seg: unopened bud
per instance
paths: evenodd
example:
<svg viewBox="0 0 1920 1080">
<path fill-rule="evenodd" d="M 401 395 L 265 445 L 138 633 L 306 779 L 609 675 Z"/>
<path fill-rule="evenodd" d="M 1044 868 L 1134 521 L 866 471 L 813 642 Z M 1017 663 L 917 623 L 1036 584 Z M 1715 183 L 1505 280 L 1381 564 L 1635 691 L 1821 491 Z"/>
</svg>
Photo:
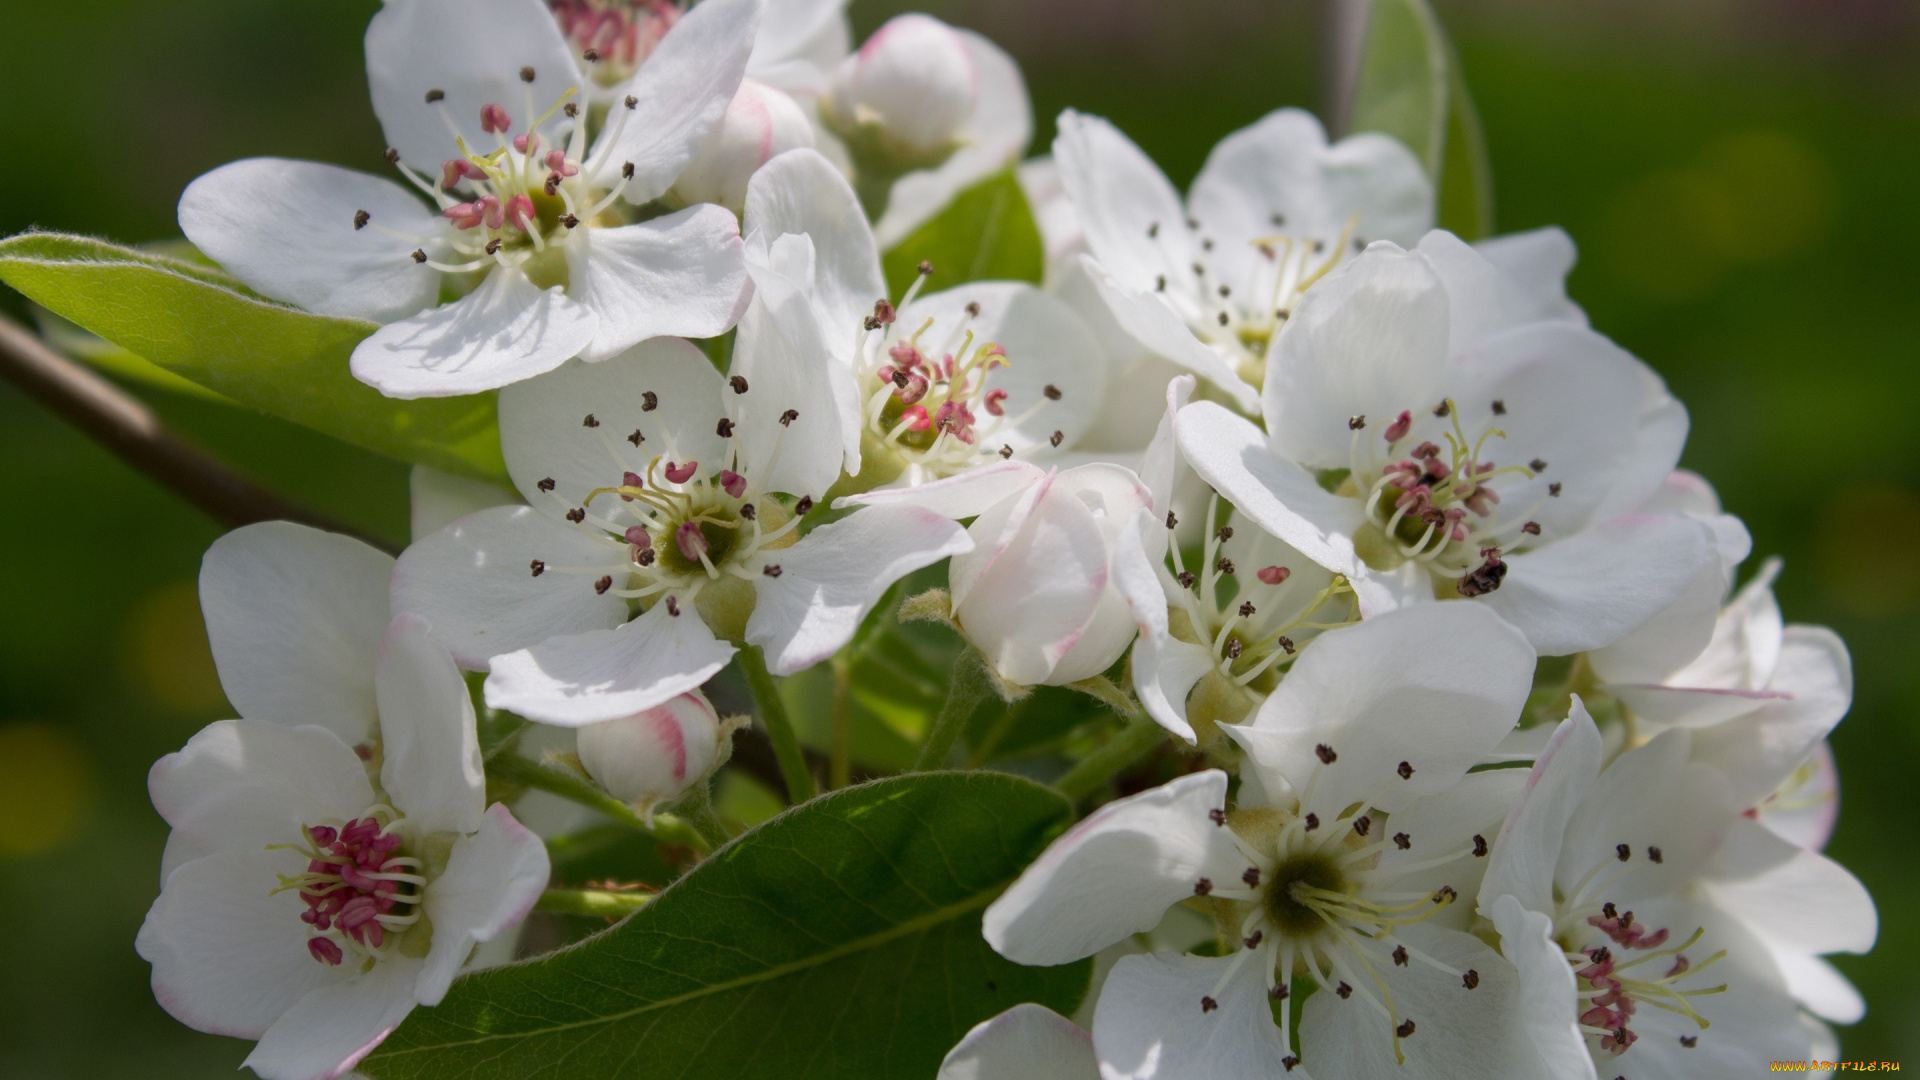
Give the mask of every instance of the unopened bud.
<svg viewBox="0 0 1920 1080">
<path fill-rule="evenodd" d="M 896 173 L 939 165 L 959 146 L 979 100 L 978 72 L 965 40 L 952 27 L 926 14 L 909 14 L 896 17 L 881 27 L 835 73 L 822 103 L 825 121 L 849 142 L 857 159 L 873 158 L 882 171 Z"/>
<path fill-rule="evenodd" d="M 788 150 L 814 146 L 813 128 L 802 109 L 782 91 L 750 79 L 743 80 L 719 123 L 713 129 L 672 188 L 674 196 L 687 203 L 708 202 L 723 206 L 741 214 L 749 181 L 756 170 L 769 159 Z"/>
<path fill-rule="evenodd" d="M 722 724 L 705 696 L 695 690 L 640 714 L 584 726 L 579 730 L 577 749 L 581 763 L 593 780 L 616 799 L 644 808 L 673 803 L 706 779 L 721 758 L 723 745 L 730 740 L 730 730 Z"/>
</svg>

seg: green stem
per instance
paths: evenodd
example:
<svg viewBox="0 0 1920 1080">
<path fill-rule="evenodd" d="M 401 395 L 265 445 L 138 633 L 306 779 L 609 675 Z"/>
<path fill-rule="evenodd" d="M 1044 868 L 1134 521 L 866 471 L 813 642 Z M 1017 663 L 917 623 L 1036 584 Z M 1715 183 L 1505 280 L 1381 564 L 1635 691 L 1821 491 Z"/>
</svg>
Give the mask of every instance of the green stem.
<svg viewBox="0 0 1920 1080">
<path fill-rule="evenodd" d="M 956 658 L 949 678 L 946 698 L 914 766 L 915 771 L 925 771 L 942 767 L 977 705 L 992 690 L 978 650 L 966 646 Z"/>
<path fill-rule="evenodd" d="M 598 811 L 633 829 L 651 834 L 661 841 L 692 848 L 704 855 L 713 848 L 705 837 L 687 822 L 665 815 L 656 815 L 652 826 L 632 807 L 619 801 L 578 775 L 538 763 L 517 754 L 505 754 L 485 764 L 489 778 L 542 790 Z"/>
<path fill-rule="evenodd" d="M 674 814 L 694 829 L 715 849 L 731 841 L 732 836 L 713 809 L 711 788 L 707 782 L 697 785 L 689 795 L 673 807 Z"/>
<path fill-rule="evenodd" d="M 808 767 L 796 734 L 778 690 L 766 666 L 762 650 L 756 646 L 744 646 L 737 654 L 739 665 L 749 685 L 775 753 L 792 805 L 812 799 L 818 792 L 814 778 Z"/>
<path fill-rule="evenodd" d="M 1054 783 L 1055 789 L 1076 802 L 1090 794 L 1113 777 L 1143 759 L 1168 738 L 1168 731 L 1147 718 L 1134 722 L 1112 736 L 1105 744 L 1081 761 Z"/>
<path fill-rule="evenodd" d="M 850 780 L 850 753 L 849 749 L 851 669 L 853 660 L 843 652 L 832 659 L 832 674 L 834 682 L 833 713 L 833 725 L 829 772 L 829 789 L 848 787 Z"/>
<path fill-rule="evenodd" d="M 637 911 L 646 906 L 655 898 L 656 894 L 649 892 L 625 892 L 591 889 L 549 888 L 536 901 L 535 910 L 585 916 L 618 917 Z"/>
</svg>

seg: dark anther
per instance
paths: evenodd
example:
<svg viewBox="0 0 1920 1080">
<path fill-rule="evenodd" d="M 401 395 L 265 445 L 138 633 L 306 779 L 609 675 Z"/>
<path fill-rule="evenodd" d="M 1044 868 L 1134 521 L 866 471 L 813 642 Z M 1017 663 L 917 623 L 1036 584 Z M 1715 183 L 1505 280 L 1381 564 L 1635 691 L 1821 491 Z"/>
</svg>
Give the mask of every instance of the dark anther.
<svg viewBox="0 0 1920 1080">
<path fill-rule="evenodd" d="M 1364 251 L 1367 243 L 1362 237 L 1355 237 L 1352 241 L 1355 253 Z"/>
<path fill-rule="evenodd" d="M 1224 327 L 1229 325 L 1230 317 L 1227 312 L 1223 311 L 1217 315 L 1217 321 L 1220 326 Z"/>
<path fill-rule="evenodd" d="M 1352 987 L 1347 983 L 1343 981 L 1338 984 L 1335 990 L 1337 996 L 1344 1000 L 1350 998 L 1353 992 Z"/>
<path fill-rule="evenodd" d="M 1406 761 L 1401 761 L 1396 770 L 1399 776 L 1403 779 L 1410 779 L 1416 770 Z"/>
<path fill-rule="evenodd" d="M 577 216 L 570 212 L 559 219 L 561 224 L 566 228 L 570 230 L 578 226 L 579 220 Z"/>
<path fill-rule="evenodd" d="M 676 598 L 670 595 L 664 601 L 670 616 L 674 617 L 678 617 L 680 613 L 679 606 Z"/>
<path fill-rule="evenodd" d="M 1691 1049 L 1697 1047 L 1699 1037 L 1691 1035 L 1683 1035 L 1679 1037 L 1679 1043 L 1685 1048 Z"/>
<path fill-rule="evenodd" d="M 1215 1010 L 1219 1007 L 1217 1001 L 1210 996 L 1203 996 L 1201 1000 L 1201 1005 L 1203 1013 L 1208 1013 Z"/>
<path fill-rule="evenodd" d="M 1615 846 L 1616 855 L 1619 861 L 1624 862 L 1629 861 L 1631 853 L 1630 845 L 1622 843 Z"/>
<path fill-rule="evenodd" d="M 1217 530 L 1215 535 L 1217 540 L 1224 541 L 1229 540 L 1233 535 L 1233 530 L 1231 526 L 1227 525 L 1223 525 Z"/>
<path fill-rule="evenodd" d="M 1494 415 L 1499 416 L 1505 415 L 1507 411 L 1504 401 L 1500 399 L 1495 399 L 1491 404 L 1491 408 Z"/>
<path fill-rule="evenodd" d="M 544 573 L 546 566 L 542 560 L 535 558 L 530 563 L 531 576 L 537 577 Z"/>
<path fill-rule="evenodd" d="M 981 309 L 978 302 L 969 302 L 964 309 L 969 316 L 976 317 L 980 314 Z"/>
<path fill-rule="evenodd" d="M 1014 451 L 1010 444 L 1004 444 L 999 452 L 1000 456 L 1005 460 L 1009 460 L 1013 456 Z"/>
<path fill-rule="evenodd" d="M 1264 932 L 1260 930 L 1256 930 L 1252 935 L 1243 940 L 1243 945 L 1248 949 L 1254 949 L 1260 944 L 1264 936 Z"/>
<path fill-rule="evenodd" d="M 1211 893 L 1213 885 L 1210 879 L 1202 877 L 1198 880 L 1194 886 L 1194 894 L 1203 896 Z"/>
<path fill-rule="evenodd" d="M 1529 463 L 1529 467 L 1533 472 L 1538 473 L 1543 471 L 1547 468 L 1548 464 L 1544 459 L 1534 458 Z"/>
<path fill-rule="evenodd" d="M 423 264 L 428 261 L 428 254 L 422 249 L 417 249 L 410 253 L 411 257 L 416 263 Z"/>
<path fill-rule="evenodd" d="M 645 441 L 644 435 L 640 429 L 637 428 L 626 438 L 633 446 L 638 447 Z"/>
<path fill-rule="evenodd" d="M 1408 833 L 1404 832 L 1398 832 L 1392 837 L 1397 849 L 1404 851 L 1410 849 L 1410 837 Z"/>
<path fill-rule="evenodd" d="M 646 412 L 654 411 L 658 405 L 658 397 L 656 393 L 652 391 L 647 391 L 642 393 L 642 410 Z"/>
<path fill-rule="evenodd" d="M 1409 965 L 1409 955 L 1404 946 L 1396 946 L 1391 955 L 1394 965 L 1404 967 Z"/>
<path fill-rule="evenodd" d="M 1443 885 L 1431 895 L 1430 900 L 1436 904 L 1449 904 L 1458 898 L 1458 892 L 1450 885 Z"/>
<path fill-rule="evenodd" d="M 577 103 L 569 102 L 563 106 L 563 113 L 569 118 L 577 118 L 579 114 L 579 108 Z"/>
<path fill-rule="evenodd" d="M 1290 637 L 1283 635 L 1278 638 L 1276 643 L 1283 651 L 1286 655 L 1292 655 L 1295 651 L 1295 645 Z"/>
<path fill-rule="evenodd" d="M 1611 950 L 1603 946 L 1587 951 L 1587 954 L 1592 962 L 1603 964 L 1607 962 L 1611 959 Z M 1612 917 L 1611 913 L 1607 917 Z"/>
<path fill-rule="evenodd" d="M 518 73 L 521 80 L 526 83 L 531 83 L 535 81 L 536 73 L 534 68 L 530 66 L 524 66 L 520 68 Z"/>
<path fill-rule="evenodd" d="M 561 179 L 558 173 L 550 173 L 544 182 L 543 188 L 546 194 L 550 196 L 556 196 Z"/>
<path fill-rule="evenodd" d="M 1448 416 L 1451 410 L 1451 404 L 1450 400 L 1444 400 L 1433 410 L 1433 414 L 1437 417 L 1444 418 Z"/>
<path fill-rule="evenodd" d="M 1403 1039 L 1411 1036 L 1415 1030 L 1415 1022 L 1409 1019 L 1402 1022 L 1395 1030 L 1397 1036 Z"/>
<path fill-rule="evenodd" d="M 1147 234 L 1150 239 L 1157 237 L 1161 225 L 1156 221 L 1149 224 Z"/>
<path fill-rule="evenodd" d="M 1605 918 L 1610 919 L 1614 919 L 1619 915 L 1614 902 L 1608 901 L 1603 903 L 1602 911 Z"/>
<path fill-rule="evenodd" d="M 1197 580 L 1196 576 L 1190 571 L 1182 571 L 1177 575 L 1176 580 L 1181 584 L 1183 588 L 1189 588 L 1193 587 Z"/>
<path fill-rule="evenodd" d="M 1244 650 L 1244 646 L 1240 639 L 1236 638 L 1229 638 L 1223 650 L 1229 660 L 1237 660 Z"/>
<path fill-rule="evenodd" d="M 1166 287 L 1167 280 L 1164 274 L 1156 276 L 1156 284 L 1155 288 L 1157 292 L 1164 292 Z"/>
<path fill-rule="evenodd" d="M 1304 819 L 1304 826 L 1306 831 L 1315 831 L 1319 826 L 1319 821 L 1317 814 L 1309 812 Z"/>
<path fill-rule="evenodd" d="M 1353 821 L 1352 826 L 1355 832 L 1362 837 L 1366 836 L 1369 832 L 1372 824 L 1370 816 L 1362 814 Z"/>
<path fill-rule="evenodd" d="M 1364 414 L 1361 414 L 1350 417 L 1348 424 L 1350 430 L 1362 430 L 1365 426 L 1365 418 Z"/>
<path fill-rule="evenodd" d="M 1649 846 L 1647 850 L 1647 855 L 1649 860 L 1657 864 L 1662 864 L 1664 860 L 1663 852 L 1659 846 Z"/>
<path fill-rule="evenodd" d="M 767 564 L 762 571 L 763 575 L 770 578 L 776 578 L 780 577 L 783 571 L 779 564 Z"/>
<path fill-rule="evenodd" d="M 1561 494 L 1562 488 L 1562 483 L 1556 482 L 1549 485 L 1549 496 L 1557 497 Z"/>
<path fill-rule="evenodd" d="M 1178 521 L 1176 514 L 1171 509 L 1167 514 L 1165 523 L 1167 529 L 1171 530 L 1177 527 Z"/>
<path fill-rule="evenodd" d="M 1482 549 L 1487 561 L 1463 578 L 1457 583 L 1457 590 L 1462 596 L 1472 598 L 1498 590 L 1509 568 L 1500 560 L 1497 548 Z"/>
<path fill-rule="evenodd" d="M 635 166 L 631 161 L 623 163 L 621 174 L 624 179 L 632 179 L 635 173 Z"/>
<path fill-rule="evenodd" d="M 1049 444 L 1054 447 L 1059 447 L 1062 443 L 1064 439 L 1064 433 L 1060 430 L 1055 430 L 1049 437 Z"/>
<path fill-rule="evenodd" d="M 1521 531 L 1523 534 L 1537 536 L 1541 534 L 1541 527 L 1537 522 L 1529 521 L 1522 526 Z"/>
<path fill-rule="evenodd" d="M 1488 844 L 1483 835 L 1475 834 L 1473 838 L 1474 842 L 1472 853 L 1474 857 L 1484 857 L 1488 854 L 1489 850 Z"/>
<path fill-rule="evenodd" d="M 894 369 L 891 376 L 891 380 L 897 389 L 905 389 L 908 385 L 910 381 L 910 376 L 904 370 Z"/>
<path fill-rule="evenodd" d="M 568 510 L 565 515 L 566 519 L 573 523 L 578 524 L 583 522 L 586 515 L 584 508 L 576 507 Z"/>
<path fill-rule="evenodd" d="M 630 110 L 635 108 L 638 103 L 638 98 L 632 95 L 625 96 L 623 104 Z"/>
<path fill-rule="evenodd" d="M 383 156 L 386 162 L 391 165 L 399 163 L 400 157 L 400 153 L 396 148 L 388 147 Z"/>
<path fill-rule="evenodd" d="M 1209 819 L 1217 826 L 1225 826 L 1227 817 L 1226 811 L 1222 808 L 1217 808 L 1209 811 Z"/>
<path fill-rule="evenodd" d="M 359 209 L 354 213 L 353 218 L 354 227 L 356 231 L 363 229 L 370 220 L 370 216 L 369 212 L 363 209 Z"/>
<path fill-rule="evenodd" d="M 1258 867 L 1248 867 L 1243 873 L 1242 878 L 1243 882 L 1250 887 L 1258 887 L 1261 879 L 1261 875 Z"/>
<path fill-rule="evenodd" d="M 1270 220 L 1272 225 L 1276 227 L 1284 227 L 1286 220 L 1285 214 L 1274 212 L 1271 216 Z"/>
<path fill-rule="evenodd" d="M 612 577 L 609 575 L 597 579 L 594 586 L 597 594 L 604 595 L 612 586 Z"/>
<path fill-rule="evenodd" d="M 1214 247 L 1214 241 L 1210 238 L 1204 238 L 1202 241 L 1202 245 L 1203 251 L 1211 252 Z"/>
<path fill-rule="evenodd" d="M 744 394 L 748 391 L 749 387 L 748 381 L 742 376 L 736 374 L 729 377 L 729 385 L 736 394 Z"/>
<path fill-rule="evenodd" d="M 583 51 L 583 58 L 589 63 L 596 63 L 600 60 L 600 55 L 597 49 L 589 48 Z"/>
<path fill-rule="evenodd" d="M 924 260 L 917 265 L 917 273 L 923 277 L 930 276 L 934 271 L 933 263 Z"/>
<path fill-rule="evenodd" d="M 493 238 L 486 244 L 484 249 L 486 254 L 491 255 L 497 254 L 502 244 L 501 238 Z"/>
<path fill-rule="evenodd" d="M 654 563 L 656 556 L 653 548 L 648 548 L 640 551 L 635 558 L 636 563 L 643 567 L 650 566 Z"/>
<path fill-rule="evenodd" d="M 588 413 L 583 420 L 583 427 L 590 428 L 596 428 L 601 425 L 594 414 Z"/>
<path fill-rule="evenodd" d="M 1063 397 L 1062 392 L 1055 384 L 1047 384 L 1043 389 L 1044 396 L 1049 400 L 1058 401 Z"/>
<path fill-rule="evenodd" d="M 1328 744 L 1318 744 L 1315 749 L 1317 757 L 1325 764 L 1333 764 L 1337 759 L 1338 755 Z"/>
<path fill-rule="evenodd" d="M 789 409 L 782 412 L 778 422 L 784 427 L 790 426 L 792 422 L 799 418 L 799 414 L 797 410 Z"/>
<path fill-rule="evenodd" d="M 1270 999 L 1276 1001 L 1286 1000 L 1290 995 L 1290 989 L 1286 984 L 1282 983 L 1274 986 L 1269 992 Z"/>
<path fill-rule="evenodd" d="M 548 477 L 542 479 L 537 482 L 536 486 L 540 491 L 547 492 L 553 491 L 556 487 L 556 483 L 553 478 Z"/>
<path fill-rule="evenodd" d="M 796 514 L 803 516 L 809 512 L 815 504 L 813 498 L 809 495 L 805 495 L 795 504 L 795 510 Z"/>
<path fill-rule="evenodd" d="M 1256 612 L 1256 607 L 1252 602 L 1248 601 L 1242 603 L 1237 610 L 1240 617 L 1245 618 L 1251 618 Z"/>
<path fill-rule="evenodd" d="M 1320 240 L 1315 240 L 1313 247 L 1313 252 L 1316 254 L 1323 253 L 1325 246 L 1325 242 Z"/>
<path fill-rule="evenodd" d="M 1229 285 L 1222 284 L 1217 290 L 1220 297 L 1224 299 L 1231 296 L 1231 289 Z"/>
<path fill-rule="evenodd" d="M 1205 276 L 1205 267 L 1199 263 L 1195 263 L 1191 266 L 1193 271 L 1196 276 Z"/>
<path fill-rule="evenodd" d="M 1282 1062 L 1283 1066 L 1287 1072 L 1291 1072 L 1299 1063 L 1300 1059 L 1296 1056 L 1290 1054 L 1282 1057 Z"/>
<path fill-rule="evenodd" d="M 438 88 L 433 88 L 425 92 L 425 101 L 430 104 L 444 100 L 445 96 L 444 91 Z"/>
<path fill-rule="evenodd" d="M 1195 219 L 1189 216 L 1185 221 L 1186 227 L 1190 230 L 1198 230 L 1200 227 L 1200 223 Z"/>
<path fill-rule="evenodd" d="M 1469 990 L 1476 989 L 1480 982 L 1480 976 L 1476 969 L 1469 969 L 1464 973 L 1462 981 L 1464 988 Z"/>
<path fill-rule="evenodd" d="M 730 419 L 722 417 L 717 423 L 716 430 L 717 435 L 723 438 L 729 438 L 733 436 L 734 422 Z"/>
</svg>

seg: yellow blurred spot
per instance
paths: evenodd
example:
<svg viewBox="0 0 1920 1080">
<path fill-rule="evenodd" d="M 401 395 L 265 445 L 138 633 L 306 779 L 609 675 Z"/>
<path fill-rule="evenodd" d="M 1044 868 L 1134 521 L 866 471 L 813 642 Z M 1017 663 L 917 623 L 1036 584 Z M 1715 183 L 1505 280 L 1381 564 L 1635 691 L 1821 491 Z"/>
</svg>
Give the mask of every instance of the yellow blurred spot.
<svg viewBox="0 0 1920 1080">
<path fill-rule="evenodd" d="M 199 606 L 196 585 L 192 582 L 180 582 L 160 588 L 140 601 L 132 612 L 128 631 L 132 670 L 140 689 L 155 702 L 180 714 L 204 714 L 224 709 L 226 701 L 217 676 Z"/>
<path fill-rule="evenodd" d="M 1832 496 L 1820 514 L 1821 530 L 1816 539 L 1818 565 L 1826 588 L 1837 602 L 1855 614 L 1874 616 L 1900 615 L 1920 605 L 1920 565 L 1912 557 L 1913 544 L 1920 535 L 1920 496 L 1904 488 L 1886 484 L 1863 484 L 1846 487 Z"/>
<path fill-rule="evenodd" d="M 72 837 L 82 824 L 92 801 L 93 775 L 85 750 L 60 728 L 44 723 L 17 721 L 0 725 L 0 856 L 16 858 L 35 855 L 55 849 Z"/>
<path fill-rule="evenodd" d="M 1706 146 L 1687 167 L 1648 174 L 1630 183 L 1614 200 L 1602 244 L 1615 273 L 1631 290 L 1653 299 L 1681 301 L 1704 295 L 1738 266 L 1778 261 L 1805 251 L 1823 240 L 1830 220 L 1835 186 L 1831 170 L 1811 146 L 1785 133 L 1751 130 L 1726 136 Z"/>
</svg>

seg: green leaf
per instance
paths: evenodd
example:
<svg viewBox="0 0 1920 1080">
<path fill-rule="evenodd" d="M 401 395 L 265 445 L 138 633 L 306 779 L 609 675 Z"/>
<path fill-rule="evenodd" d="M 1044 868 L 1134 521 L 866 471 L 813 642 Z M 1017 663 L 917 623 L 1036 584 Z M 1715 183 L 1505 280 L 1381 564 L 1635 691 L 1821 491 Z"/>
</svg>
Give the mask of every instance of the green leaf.
<svg viewBox="0 0 1920 1080">
<path fill-rule="evenodd" d="M 314 315 L 259 298 L 217 269 L 165 255 L 139 251 L 88 238 L 49 233 L 27 233 L 0 241 L 0 278 L 43 307 L 151 364 L 231 399 L 392 457 L 474 476 L 504 479 L 493 395 L 409 401 L 389 399 L 351 377 L 347 364 L 354 347 L 376 328 L 370 323 Z"/>
<path fill-rule="evenodd" d="M 1492 177 L 1481 124 L 1460 72 L 1458 57 L 1427 0 L 1372 0 L 1352 109 L 1352 130 L 1385 132 L 1406 144 L 1422 162 L 1438 191 L 1439 224 L 1472 241 L 1491 234 L 1493 227 Z"/>
<path fill-rule="evenodd" d="M 360 1068 L 375 1080 L 686 1077 L 737 1080 L 926 1080 L 969 1027 L 1021 1001 L 1036 1001 L 1070 1014 L 1088 988 L 1090 962 L 1030 969 L 999 958 L 981 937 L 981 912 L 1072 818 L 1069 803 L 1044 787 L 1016 777 L 989 773 L 925 773 L 844 789 L 799 806 L 730 844 L 678 880 L 642 912 L 570 950 L 461 979 L 437 1008 L 417 1010 Z"/>
<path fill-rule="evenodd" d="M 925 289 L 942 290 L 976 280 L 1010 280 L 1040 283 L 1045 271 L 1045 247 L 1029 203 L 1012 168 L 986 179 L 960 193 L 951 203 L 883 256 L 883 267 L 892 296 L 899 297 L 915 278 L 921 262 L 930 262 L 935 270 Z"/>
</svg>

